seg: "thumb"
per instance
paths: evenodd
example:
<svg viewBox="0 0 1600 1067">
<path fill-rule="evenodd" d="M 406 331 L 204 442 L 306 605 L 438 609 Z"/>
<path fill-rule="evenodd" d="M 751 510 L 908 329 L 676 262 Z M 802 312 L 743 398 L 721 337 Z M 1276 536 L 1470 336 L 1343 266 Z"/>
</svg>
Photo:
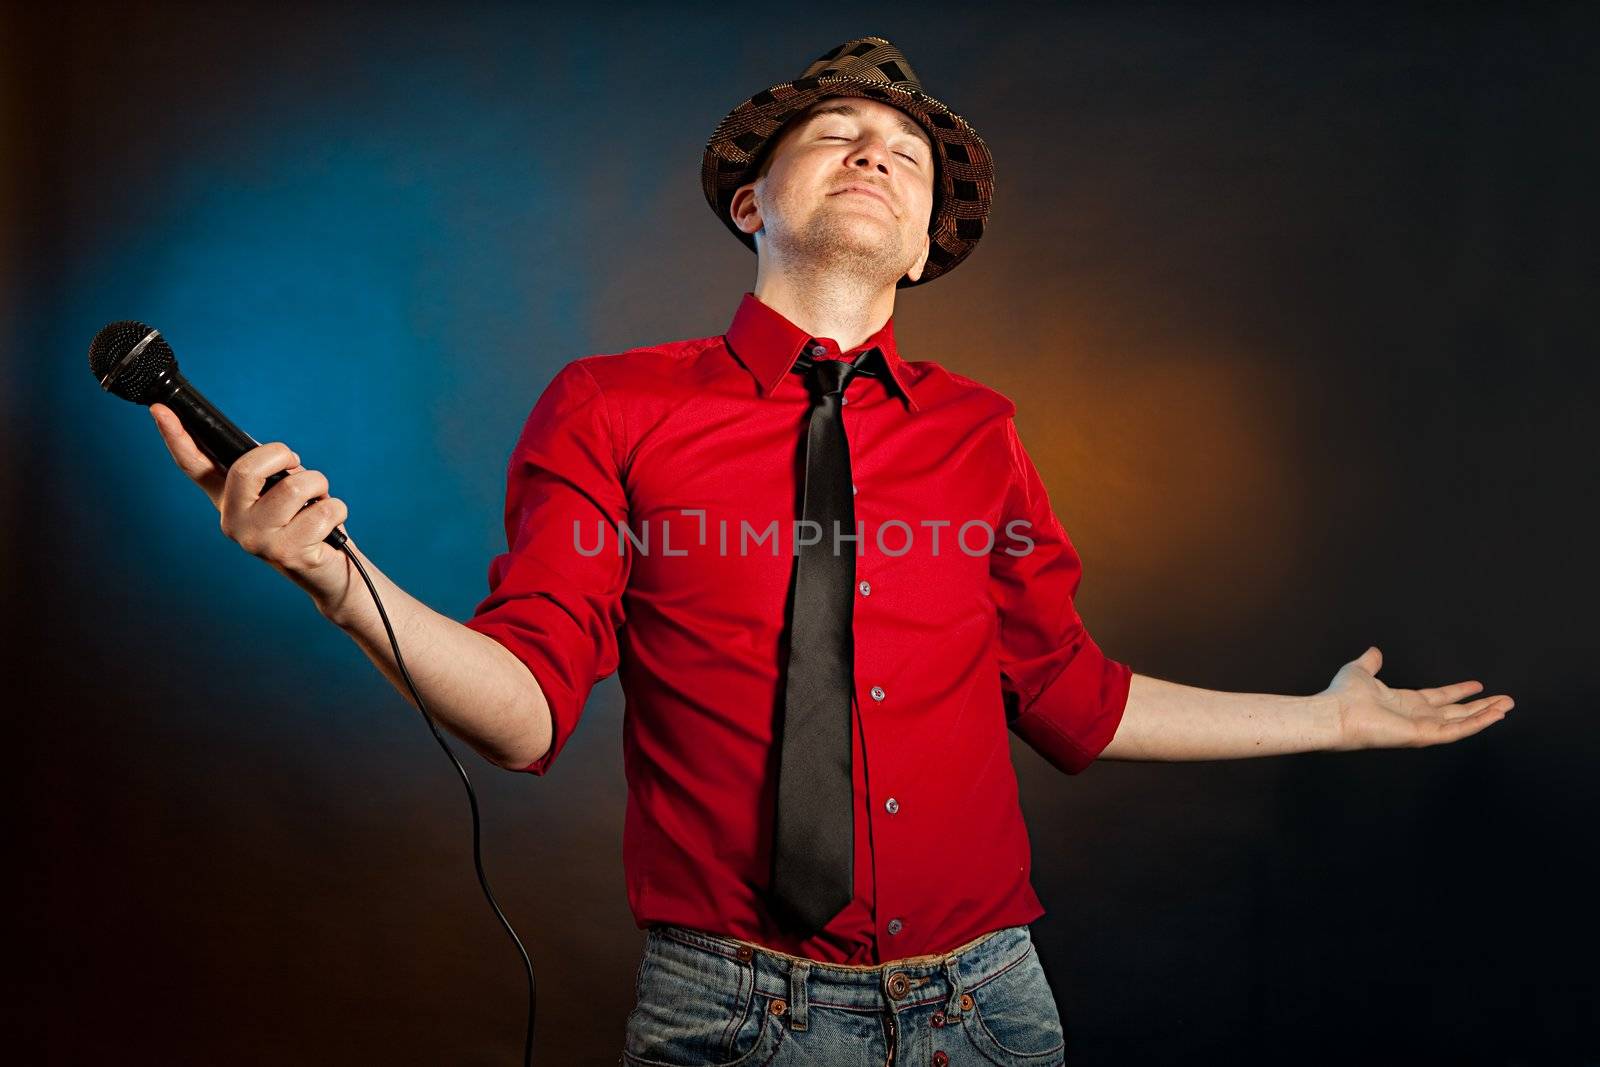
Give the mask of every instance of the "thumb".
<svg viewBox="0 0 1600 1067">
<path fill-rule="evenodd" d="M 192 479 L 202 484 L 210 495 L 218 486 L 212 482 L 219 483 L 226 473 L 205 454 L 201 452 L 174 412 L 166 404 L 151 404 L 149 409 L 169 452 L 181 470 Z"/>
<path fill-rule="evenodd" d="M 149 410 L 152 418 L 174 458 L 185 471 L 193 473 L 193 460 L 200 454 L 178 417 L 167 406 L 157 403 L 150 406 Z"/>
<path fill-rule="evenodd" d="M 1383 660 L 1381 652 L 1377 646 L 1369 646 L 1363 654 L 1356 659 L 1356 663 L 1375 676 L 1381 668 Z"/>
</svg>

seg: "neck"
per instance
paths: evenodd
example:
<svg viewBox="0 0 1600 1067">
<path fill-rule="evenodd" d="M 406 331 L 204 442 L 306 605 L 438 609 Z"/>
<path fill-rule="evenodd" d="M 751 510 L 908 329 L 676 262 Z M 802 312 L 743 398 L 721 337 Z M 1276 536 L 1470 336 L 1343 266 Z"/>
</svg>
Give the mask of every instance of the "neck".
<svg viewBox="0 0 1600 1067">
<path fill-rule="evenodd" d="M 759 271 L 753 293 L 757 299 L 815 337 L 832 339 L 843 353 L 859 345 L 879 330 L 892 315 L 896 289 L 893 283 L 877 290 L 865 285 L 859 277 L 833 274 Z"/>
</svg>

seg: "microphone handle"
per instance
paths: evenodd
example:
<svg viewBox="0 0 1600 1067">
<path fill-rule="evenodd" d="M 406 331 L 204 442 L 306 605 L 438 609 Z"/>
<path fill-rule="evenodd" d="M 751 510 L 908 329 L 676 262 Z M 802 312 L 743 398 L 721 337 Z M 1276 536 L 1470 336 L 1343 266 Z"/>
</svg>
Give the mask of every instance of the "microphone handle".
<svg viewBox="0 0 1600 1067">
<path fill-rule="evenodd" d="M 229 420 L 172 365 L 158 370 L 155 382 L 156 395 L 153 401 L 166 404 L 177 416 L 199 449 L 222 468 L 227 469 L 244 453 L 261 444 Z M 343 548 L 349 538 L 342 530 L 335 528 L 323 540 L 336 548 Z M 287 469 L 274 473 L 265 479 L 261 493 L 263 495 L 290 473 Z"/>
</svg>

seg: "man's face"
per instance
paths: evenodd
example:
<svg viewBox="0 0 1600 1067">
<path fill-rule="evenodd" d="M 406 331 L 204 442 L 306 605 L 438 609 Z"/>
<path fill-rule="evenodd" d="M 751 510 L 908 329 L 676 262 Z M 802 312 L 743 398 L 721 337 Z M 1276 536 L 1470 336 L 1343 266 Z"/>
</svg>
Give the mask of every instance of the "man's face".
<svg viewBox="0 0 1600 1067">
<path fill-rule="evenodd" d="M 756 234 L 757 246 L 793 265 L 821 263 L 868 280 L 896 282 L 903 275 L 920 276 L 928 251 L 934 175 L 932 148 L 927 136 L 905 112 L 871 99 L 836 97 L 818 101 L 790 124 L 766 158 L 761 175 L 736 191 L 729 213 L 744 232 Z"/>
</svg>

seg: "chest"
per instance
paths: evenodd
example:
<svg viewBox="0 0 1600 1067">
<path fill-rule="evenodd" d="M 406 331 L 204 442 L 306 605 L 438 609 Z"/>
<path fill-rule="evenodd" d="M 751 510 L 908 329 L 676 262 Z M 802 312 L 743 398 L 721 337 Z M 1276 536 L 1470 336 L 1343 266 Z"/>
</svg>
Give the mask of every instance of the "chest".
<svg viewBox="0 0 1600 1067">
<path fill-rule="evenodd" d="M 809 409 L 804 397 L 775 395 L 771 398 L 701 396 L 683 403 L 656 421 L 637 443 L 625 481 L 629 506 L 627 538 L 633 558 L 629 584 L 632 593 L 687 610 L 715 611 L 733 621 L 762 626 L 783 615 L 801 541 L 820 534 L 802 525 Z M 988 601 L 989 554 L 1010 544 L 1002 513 L 1010 467 L 1002 426 L 957 410 L 910 411 L 876 382 L 861 382 L 842 411 L 853 493 L 850 498 L 859 541 L 838 540 L 838 552 L 854 557 L 858 609 L 896 607 L 933 625 L 967 616 Z M 821 531 L 823 548 L 833 552 L 832 531 Z"/>
</svg>

